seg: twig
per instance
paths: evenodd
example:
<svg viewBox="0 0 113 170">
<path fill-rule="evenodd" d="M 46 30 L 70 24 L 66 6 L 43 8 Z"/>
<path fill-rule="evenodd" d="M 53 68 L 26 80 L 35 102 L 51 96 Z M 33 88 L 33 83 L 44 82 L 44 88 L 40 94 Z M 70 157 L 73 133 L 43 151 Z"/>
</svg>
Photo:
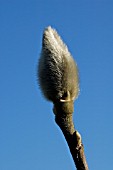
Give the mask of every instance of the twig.
<svg viewBox="0 0 113 170">
<path fill-rule="evenodd" d="M 78 170 L 88 170 L 88 166 L 86 160 L 84 152 L 84 148 L 82 142 L 81 135 L 77 132 L 79 131 L 75 130 L 73 122 L 73 114 L 72 116 L 73 108 L 73 101 L 69 101 L 71 102 L 58 102 L 54 103 L 54 110 L 53 110 L 55 114 L 55 120 L 57 124 L 60 128 L 63 133 L 68 145 L 72 156 L 77 169 Z"/>
</svg>

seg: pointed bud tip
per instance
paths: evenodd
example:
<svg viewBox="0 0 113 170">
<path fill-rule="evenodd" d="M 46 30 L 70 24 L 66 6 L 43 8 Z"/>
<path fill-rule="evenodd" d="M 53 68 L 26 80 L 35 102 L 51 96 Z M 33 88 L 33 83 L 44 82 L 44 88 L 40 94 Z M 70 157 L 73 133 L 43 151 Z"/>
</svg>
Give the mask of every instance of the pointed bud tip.
<svg viewBox="0 0 113 170">
<path fill-rule="evenodd" d="M 55 30 L 50 26 L 46 27 L 44 30 L 44 34 L 53 33 Z"/>
</svg>

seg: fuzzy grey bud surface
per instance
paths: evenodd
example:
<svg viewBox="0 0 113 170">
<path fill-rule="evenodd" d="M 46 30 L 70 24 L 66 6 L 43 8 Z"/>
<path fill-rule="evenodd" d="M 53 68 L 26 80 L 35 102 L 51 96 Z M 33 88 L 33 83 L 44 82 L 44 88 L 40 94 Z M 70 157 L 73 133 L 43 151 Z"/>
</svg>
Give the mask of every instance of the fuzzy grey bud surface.
<svg viewBox="0 0 113 170">
<path fill-rule="evenodd" d="M 55 29 L 54 29 L 49 26 L 44 30 L 42 42 L 42 48 L 38 65 L 38 80 L 40 88 L 41 88 L 42 92 L 46 99 L 51 101 L 54 102 L 58 101 L 63 102 L 69 101 L 73 100 L 77 98 L 79 92 L 79 88 L 78 73 L 77 65 L 73 58 L 68 50 L 67 46 L 64 44 L 62 40 L 58 34 Z"/>
</svg>

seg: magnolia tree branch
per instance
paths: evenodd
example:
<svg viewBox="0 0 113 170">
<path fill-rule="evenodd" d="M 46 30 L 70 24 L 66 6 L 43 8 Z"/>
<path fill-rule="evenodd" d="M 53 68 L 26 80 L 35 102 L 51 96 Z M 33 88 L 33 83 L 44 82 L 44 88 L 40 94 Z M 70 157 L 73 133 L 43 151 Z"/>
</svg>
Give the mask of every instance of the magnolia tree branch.
<svg viewBox="0 0 113 170">
<path fill-rule="evenodd" d="M 74 127 L 73 118 L 74 105 L 74 101 L 77 97 L 79 92 L 79 82 L 77 65 L 73 58 L 68 50 L 67 46 L 65 45 L 60 37 L 56 31 L 50 27 L 49 27 L 44 30 L 44 31 L 42 43 L 42 49 L 39 61 L 38 70 L 38 78 L 40 87 L 45 98 L 50 101 L 53 102 L 54 106 L 53 111 L 55 115 L 55 120 L 57 124 L 60 128 L 63 133 L 69 147 L 72 156 L 76 166 L 77 170 L 88 170 L 88 167 L 84 153 L 84 148 L 82 142 L 81 136 L 78 132 Z"/>
<path fill-rule="evenodd" d="M 55 120 L 57 124 L 60 128 L 63 133 L 69 147 L 71 155 L 72 155 L 74 162 L 76 166 L 77 170 L 88 170 L 88 167 L 84 153 L 84 148 L 82 142 L 81 136 L 77 130 L 75 130 L 73 122 L 73 117 L 72 113 L 73 109 L 73 102 L 68 102 L 66 103 L 55 103 L 54 106 L 54 110 L 53 110 L 55 114 Z"/>
</svg>

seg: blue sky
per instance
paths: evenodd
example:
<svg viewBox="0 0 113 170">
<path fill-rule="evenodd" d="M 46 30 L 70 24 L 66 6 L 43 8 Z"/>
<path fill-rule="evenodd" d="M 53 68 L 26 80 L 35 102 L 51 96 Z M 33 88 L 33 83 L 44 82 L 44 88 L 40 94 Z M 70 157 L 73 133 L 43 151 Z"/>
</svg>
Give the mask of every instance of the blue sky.
<svg viewBox="0 0 113 170">
<path fill-rule="evenodd" d="M 55 28 L 61 36 L 78 64 L 80 79 L 80 93 L 79 98 L 75 101 L 74 120 L 75 126 L 81 134 L 82 136 L 86 156 L 89 167 L 92 170 L 109 170 L 113 169 L 113 113 L 113 57 L 113 0 L 80 0 L 82 1 L 72 0 L 63 1 L 57 0 L 46 0 L 21 0 L 17 1 L 11 0 L 0 0 L 0 80 L 1 78 L 0 85 L 0 170 L 69 170 L 74 170 L 74 164 L 68 148 L 63 136 L 59 129 L 55 123 L 52 111 L 52 103 L 47 102 L 42 96 L 39 87 L 37 86 L 36 69 L 40 53 L 43 29 L 49 25 Z"/>
</svg>

